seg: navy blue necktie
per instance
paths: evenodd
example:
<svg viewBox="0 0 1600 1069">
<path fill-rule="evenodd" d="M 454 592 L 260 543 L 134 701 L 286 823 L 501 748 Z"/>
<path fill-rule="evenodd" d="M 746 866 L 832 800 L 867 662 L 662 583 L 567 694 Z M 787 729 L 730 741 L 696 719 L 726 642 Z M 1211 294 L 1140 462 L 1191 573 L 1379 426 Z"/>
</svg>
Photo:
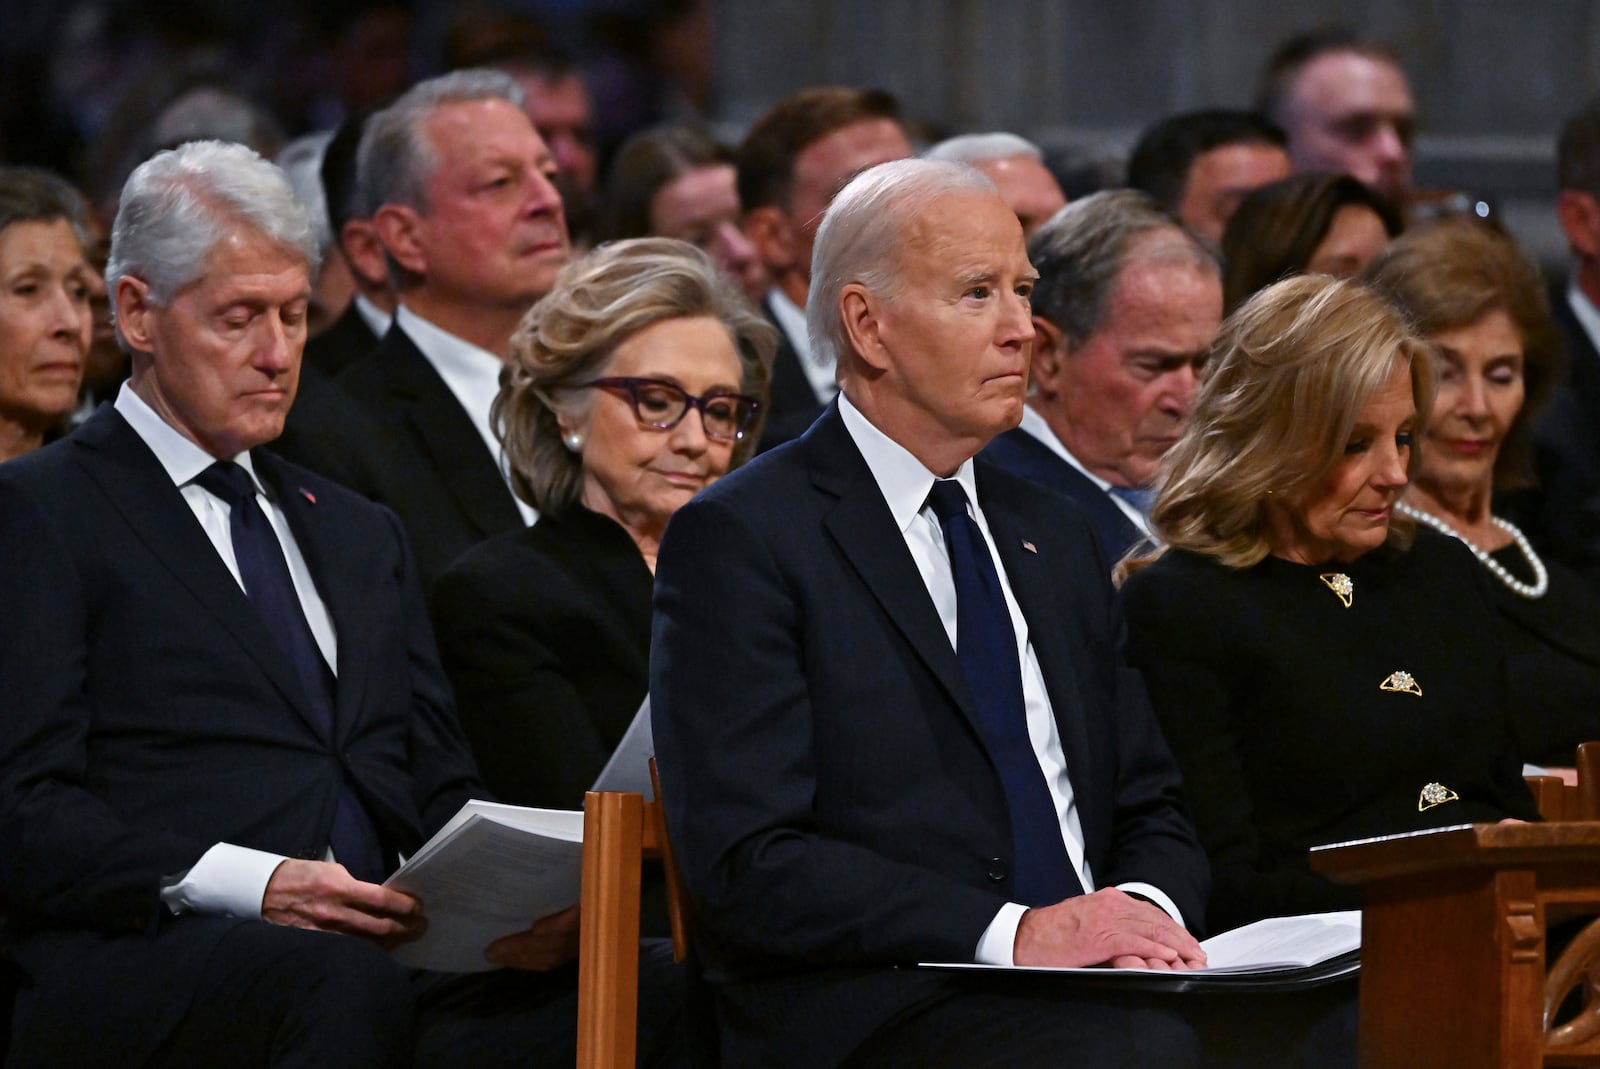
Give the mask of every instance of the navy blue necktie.
<svg viewBox="0 0 1600 1069">
<path fill-rule="evenodd" d="M 1131 504 L 1141 516 L 1148 518 L 1154 502 L 1154 492 L 1148 489 L 1124 487 L 1113 485 L 1109 485 L 1108 492 L 1112 495 L 1121 499 Z"/>
<path fill-rule="evenodd" d="M 256 500 L 251 476 L 235 462 L 221 461 L 209 466 L 194 482 L 230 506 L 230 533 L 236 561 L 249 602 L 284 652 L 289 656 L 324 738 L 331 743 L 334 737 L 335 680 L 316 643 L 293 584 L 283 551 L 267 517 Z M 382 882 L 388 871 L 375 826 L 347 782 L 342 782 L 329 838 L 335 857 L 354 877 L 370 882 Z"/>
<path fill-rule="evenodd" d="M 994 561 L 981 531 L 967 510 L 968 499 L 959 481 L 936 480 L 928 499 L 940 523 L 951 562 L 957 599 L 957 657 L 976 704 L 980 733 L 1001 777 L 1012 824 L 1014 855 L 1013 888 L 1015 901 L 1028 906 L 1046 906 L 1084 892 L 1065 849 L 1059 815 L 1028 735 L 1020 664 L 1016 636 Z"/>
</svg>

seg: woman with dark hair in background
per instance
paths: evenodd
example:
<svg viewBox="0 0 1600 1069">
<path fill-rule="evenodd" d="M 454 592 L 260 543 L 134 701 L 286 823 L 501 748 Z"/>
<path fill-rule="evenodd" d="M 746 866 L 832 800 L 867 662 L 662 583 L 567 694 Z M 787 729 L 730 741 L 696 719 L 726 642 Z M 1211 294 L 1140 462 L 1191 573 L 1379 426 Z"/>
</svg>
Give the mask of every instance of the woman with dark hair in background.
<svg viewBox="0 0 1600 1069">
<path fill-rule="evenodd" d="M 1308 173 L 1295 175 L 1254 190 L 1244 198 L 1226 226 L 1222 241 L 1224 263 L 1224 309 L 1231 311 L 1261 289 L 1283 279 L 1305 273 L 1352 277 L 1360 274 L 1402 228 L 1401 220 L 1389 202 L 1347 174 Z"/>
<path fill-rule="evenodd" d="M 1524 761 L 1571 770 L 1578 742 L 1600 738 L 1600 600 L 1584 580 L 1557 562 L 1545 560 L 1517 527 L 1490 511 L 1495 494 L 1531 485 L 1533 424 L 1562 374 L 1562 352 L 1537 267 L 1522 256 L 1511 238 L 1482 222 L 1460 218 L 1422 225 L 1401 236 L 1371 268 L 1368 279 L 1394 301 L 1435 348 L 1440 370 L 1439 394 L 1431 417 L 1421 431 L 1420 463 L 1397 508 L 1411 518 L 1460 539 L 1482 564 L 1502 627 L 1517 714 L 1514 723 Z"/>
<path fill-rule="evenodd" d="M 680 239 L 706 251 L 723 270 L 738 281 L 752 301 L 759 302 L 769 284 L 759 257 L 739 226 L 740 208 L 732 153 L 700 128 L 689 126 L 664 126 L 638 133 L 622 145 L 612 163 L 596 232 L 597 242 L 653 235 Z"/>
</svg>

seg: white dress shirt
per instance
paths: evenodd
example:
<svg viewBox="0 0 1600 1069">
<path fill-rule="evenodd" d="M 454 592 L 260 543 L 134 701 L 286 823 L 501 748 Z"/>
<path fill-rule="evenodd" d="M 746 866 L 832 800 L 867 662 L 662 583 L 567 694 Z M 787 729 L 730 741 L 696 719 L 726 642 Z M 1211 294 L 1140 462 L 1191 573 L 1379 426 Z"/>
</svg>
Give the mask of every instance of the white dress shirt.
<svg viewBox="0 0 1600 1069">
<path fill-rule="evenodd" d="M 768 291 L 768 304 L 773 316 L 789 341 L 797 360 L 820 404 L 826 405 L 838 392 L 834 365 L 821 363 L 813 358 L 805 312 L 779 289 L 775 287 Z"/>
<path fill-rule="evenodd" d="M 182 496 L 236 582 L 244 589 L 233 548 L 230 526 L 231 506 L 193 481 L 217 460 L 166 422 L 127 383 L 123 384 L 113 405 L 150 449 Z M 226 843 L 214 844 L 187 873 L 170 874 L 163 882 L 161 899 L 171 911 L 259 917 L 266 885 L 284 856 Z M 247 472 L 255 485 L 257 501 L 265 513 L 282 548 L 295 590 L 317 645 L 331 671 L 337 668 L 337 639 L 330 614 L 315 585 L 283 511 L 256 476 L 248 452 L 231 459 Z"/>
<path fill-rule="evenodd" d="M 537 511 L 512 492 L 507 461 L 491 425 L 490 409 L 499 391 L 500 374 L 505 362 L 492 353 L 474 345 L 422 318 L 401 303 L 397 309 L 394 326 L 402 329 L 444 381 L 482 438 L 526 524 L 531 526 L 538 518 Z"/>
<path fill-rule="evenodd" d="M 1023 418 L 1018 427 L 1035 438 L 1089 479 L 1146 535 L 1151 534 L 1148 519 L 1129 501 L 1111 492 L 1112 484 L 1089 470 L 1069 451 L 1043 417 L 1030 406 L 1025 404 Z"/>
<path fill-rule="evenodd" d="M 838 405 L 845 426 L 867 464 L 899 528 L 954 648 L 957 640 L 957 605 L 955 583 L 942 530 L 926 498 L 938 477 L 898 443 L 877 428 L 842 394 Z M 972 459 L 966 460 L 954 475 L 967 495 L 969 513 L 976 522 L 993 557 L 1017 641 L 1029 738 L 1058 814 L 1063 841 L 1070 862 L 1086 893 L 1097 887 L 1085 856 L 1082 830 L 1055 718 L 1026 621 L 1016 600 L 978 500 Z M 1028 907 L 1007 902 L 989 925 L 975 949 L 976 962 L 1012 965 L 1017 926 Z M 1122 888 L 1148 897 L 1181 924 L 1182 917 L 1173 901 L 1159 889 L 1143 883 L 1121 884 Z"/>
<path fill-rule="evenodd" d="M 1593 346 L 1600 352 L 1600 312 L 1579 287 L 1576 275 L 1569 279 L 1566 296 L 1569 306 Z"/>
<path fill-rule="evenodd" d="M 381 340 L 392 324 L 393 316 L 376 305 L 362 294 L 358 293 L 353 296 L 352 303 L 357 313 L 374 335 Z"/>
</svg>

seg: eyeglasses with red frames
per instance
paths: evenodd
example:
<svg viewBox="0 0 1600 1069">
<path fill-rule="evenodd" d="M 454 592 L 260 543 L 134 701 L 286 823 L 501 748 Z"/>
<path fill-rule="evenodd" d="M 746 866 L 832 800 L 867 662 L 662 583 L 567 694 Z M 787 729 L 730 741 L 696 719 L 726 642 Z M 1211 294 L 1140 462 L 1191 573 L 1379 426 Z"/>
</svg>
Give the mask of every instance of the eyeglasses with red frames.
<svg viewBox="0 0 1600 1069">
<path fill-rule="evenodd" d="M 671 430 L 681 422 L 691 408 L 699 410 L 704 431 L 708 438 L 724 441 L 740 441 L 752 426 L 760 407 L 760 401 L 748 395 L 724 391 L 713 391 L 701 396 L 692 396 L 674 383 L 659 379 L 639 377 L 607 377 L 594 380 L 586 385 L 618 392 L 626 395 L 641 425 L 658 430 Z"/>
</svg>

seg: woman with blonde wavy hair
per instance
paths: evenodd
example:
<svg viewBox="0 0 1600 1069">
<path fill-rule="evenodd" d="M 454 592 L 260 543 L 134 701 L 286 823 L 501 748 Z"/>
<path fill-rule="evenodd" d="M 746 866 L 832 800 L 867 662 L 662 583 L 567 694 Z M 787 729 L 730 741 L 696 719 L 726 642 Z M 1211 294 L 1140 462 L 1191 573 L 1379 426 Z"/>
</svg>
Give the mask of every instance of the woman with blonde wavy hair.
<svg viewBox="0 0 1600 1069">
<path fill-rule="evenodd" d="M 1225 321 L 1184 435 L 1166 456 L 1152 521 L 1166 548 L 1129 566 L 1124 590 L 1132 662 L 1143 671 L 1162 727 L 1184 773 L 1186 792 L 1215 873 L 1208 926 L 1217 931 L 1268 916 L 1359 907 L 1360 892 L 1310 873 L 1305 851 L 1316 844 L 1464 822 L 1535 817 L 1510 736 L 1505 668 L 1480 570 L 1459 543 L 1405 522 L 1394 510 L 1417 458 L 1416 436 L 1426 421 L 1436 386 L 1431 352 L 1393 307 L 1360 283 L 1304 275 L 1264 289 Z"/>
<path fill-rule="evenodd" d="M 506 449 L 514 490 L 541 512 L 536 525 L 480 543 L 446 570 L 434 587 L 433 606 L 443 661 L 455 689 L 463 725 L 489 787 L 504 801 L 548 807 L 577 808 L 646 695 L 655 550 L 672 512 L 746 456 L 754 446 L 775 335 L 734 283 L 719 272 L 707 254 L 679 240 L 646 238 L 606 244 L 563 269 L 553 289 L 528 313 L 512 339 L 510 358 L 491 414 Z"/>
</svg>

